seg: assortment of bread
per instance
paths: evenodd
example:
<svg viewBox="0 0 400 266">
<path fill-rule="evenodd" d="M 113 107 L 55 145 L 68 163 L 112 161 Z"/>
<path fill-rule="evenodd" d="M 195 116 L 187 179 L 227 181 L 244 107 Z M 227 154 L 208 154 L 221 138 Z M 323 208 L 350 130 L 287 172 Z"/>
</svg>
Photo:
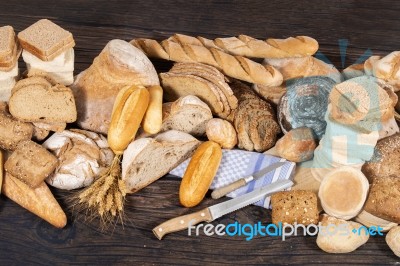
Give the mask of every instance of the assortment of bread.
<svg viewBox="0 0 400 266">
<path fill-rule="evenodd" d="M 364 63 L 350 66 L 341 73 L 333 66 L 313 57 L 318 49 L 318 41 L 306 36 L 261 40 L 246 36 L 210 39 L 177 34 L 161 42 L 151 39 L 111 40 L 94 60 L 91 66 L 73 78 L 75 42 L 71 33 L 48 20 L 41 20 L 16 35 L 10 26 L 0 27 L 0 148 L 10 153 L 7 160 L 0 165 L 0 184 L 5 195 L 23 207 L 57 227 L 66 226 L 67 217 L 45 183 L 57 188 L 69 190 L 83 188 L 76 200 L 79 205 L 105 220 L 115 217 L 122 218 L 125 195 L 139 191 L 159 179 L 185 160 L 191 157 L 179 189 L 179 200 L 184 207 L 194 207 L 204 199 L 221 162 L 222 150 L 235 148 L 263 152 L 274 147 L 279 156 L 292 162 L 312 162 L 312 173 L 319 183 L 319 193 L 308 190 L 295 190 L 276 193 L 272 197 L 272 223 L 335 225 L 358 231 L 363 224 L 367 227 L 378 226 L 389 232 L 386 237 L 389 247 L 399 256 L 400 191 L 399 166 L 399 128 L 393 114 L 398 98 L 395 92 L 400 91 L 399 52 L 394 52 L 384 57 L 372 56 Z M 324 251 L 334 253 L 351 252 L 368 241 L 368 234 L 341 235 L 318 232 L 317 245 Z M 176 62 L 168 72 L 158 73 L 149 58 L 159 58 Z M 18 58 L 23 47 L 22 55 L 28 70 L 19 82 Z M 319 217 L 321 209 L 327 214 Z M 0 162 L 4 154 L 0 149 Z"/>
</svg>

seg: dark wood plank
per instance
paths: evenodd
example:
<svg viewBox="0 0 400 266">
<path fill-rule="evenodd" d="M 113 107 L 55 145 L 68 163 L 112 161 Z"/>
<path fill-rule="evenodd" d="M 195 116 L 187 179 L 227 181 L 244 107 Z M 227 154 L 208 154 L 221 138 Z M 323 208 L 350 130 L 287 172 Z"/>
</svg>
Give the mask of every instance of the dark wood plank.
<svg viewBox="0 0 400 266">
<path fill-rule="evenodd" d="M 136 37 L 164 38 L 176 32 L 207 37 L 231 36 L 244 33 L 258 38 L 276 37 L 281 38 L 296 35 L 310 35 L 320 42 L 320 51 L 339 68 L 352 64 L 369 49 L 375 54 L 386 54 L 400 48 L 399 27 L 400 2 L 396 1 L 196 1 L 189 2 L 185 1 L 50 1 L 14 0 L 0 2 L 0 25 L 12 24 L 18 32 L 41 18 L 49 18 L 72 32 L 76 41 L 76 72 L 86 69 L 108 41 L 114 38 L 129 40 Z M 399 261 L 388 248 L 383 237 L 371 237 L 367 244 L 350 254 L 326 254 L 317 248 L 314 237 L 291 237 L 284 242 L 274 237 L 259 237 L 247 242 L 243 237 L 207 237 L 203 235 L 188 237 L 186 231 L 172 234 L 160 241 L 153 236 L 151 229 L 167 219 L 193 211 L 180 207 L 178 200 L 179 180 L 165 177 L 141 191 L 128 197 L 126 209 L 126 222 L 123 229 L 119 224 L 113 230 L 101 231 L 95 221 L 85 221 L 74 217 L 72 211 L 68 209 L 69 223 L 63 230 L 55 229 L 2 196 L 0 200 L 0 264 L 53 264 L 72 263 L 95 264 L 228 264 L 315 264 L 320 263 L 339 264 L 394 264 Z M 270 222 L 270 211 L 257 207 L 251 206 L 213 222 L 226 224 L 236 221 L 243 223 Z M 341 38 L 348 40 L 347 55 L 342 66 L 338 42 Z M 72 193 L 53 190 L 65 208 L 67 199 Z M 166 69 L 168 64 L 161 61 L 155 61 L 158 70 Z M 196 210 L 215 203 L 208 197 Z"/>
</svg>

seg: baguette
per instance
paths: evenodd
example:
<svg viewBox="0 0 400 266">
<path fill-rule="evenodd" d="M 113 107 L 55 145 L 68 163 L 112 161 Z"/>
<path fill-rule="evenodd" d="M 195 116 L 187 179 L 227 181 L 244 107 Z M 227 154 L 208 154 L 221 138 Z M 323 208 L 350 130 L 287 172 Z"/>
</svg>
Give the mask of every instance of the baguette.
<svg viewBox="0 0 400 266">
<path fill-rule="evenodd" d="M 222 71 L 225 75 L 252 83 L 274 86 L 279 86 L 282 82 L 282 77 L 281 73 L 271 66 L 264 66 L 260 64 L 241 56 L 233 56 L 215 48 L 209 48 L 205 46 L 197 39 L 193 37 L 177 34 L 170 38 L 159 43 L 157 41 L 149 39 L 135 39 L 131 41 L 131 44 L 142 50 L 148 56 L 179 62 L 197 62 L 207 64 L 213 66 Z"/>
<path fill-rule="evenodd" d="M 118 94 L 114 104 L 111 121 L 108 133 L 108 143 L 116 155 L 121 155 L 132 140 L 133 140 L 141 123 L 149 103 L 149 92 L 143 87 L 132 86 L 123 88 Z"/>
<path fill-rule="evenodd" d="M 212 141 L 208 141 L 203 143 L 198 147 L 190 161 L 184 175 L 180 186 L 179 195 L 180 203 L 186 207 L 192 207 L 198 205 L 203 200 L 218 170 L 222 157 L 222 151 L 220 146 L 216 143 Z"/>
<path fill-rule="evenodd" d="M 247 57 L 264 58 L 278 58 L 301 57 L 307 56 L 315 54 L 319 47 L 318 42 L 313 38 L 306 36 L 301 36 L 291 37 L 284 39 L 274 39 L 260 40 L 244 35 L 239 35 L 238 37 L 218 38 L 213 41 L 200 37 L 197 38 L 207 47 L 217 47 L 228 53 Z"/>
<path fill-rule="evenodd" d="M 152 86 L 148 88 L 150 99 L 149 104 L 143 119 L 142 124 L 144 131 L 150 134 L 154 134 L 158 133 L 161 129 L 162 125 L 162 106 L 163 94 L 163 90 L 161 86 L 155 85 L 157 86 Z"/>
</svg>

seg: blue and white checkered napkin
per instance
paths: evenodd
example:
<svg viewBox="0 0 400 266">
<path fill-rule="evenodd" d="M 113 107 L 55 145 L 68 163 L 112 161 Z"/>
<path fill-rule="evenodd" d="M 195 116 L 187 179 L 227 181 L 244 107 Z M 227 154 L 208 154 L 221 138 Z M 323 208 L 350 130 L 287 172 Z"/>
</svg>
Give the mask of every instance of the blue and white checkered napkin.
<svg viewBox="0 0 400 266">
<path fill-rule="evenodd" d="M 220 188 L 230 184 L 238 180 L 239 179 L 252 174 L 276 162 L 286 162 L 283 166 L 268 173 L 263 177 L 257 180 L 251 182 L 245 186 L 226 195 L 229 197 L 234 198 L 252 191 L 256 188 L 264 186 L 278 180 L 290 179 L 295 169 L 296 164 L 292 162 L 287 161 L 284 159 L 265 154 L 240 150 L 223 150 L 222 160 L 216 175 L 210 187 L 212 190 Z M 171 171 L 170 174 L 181 177 L 183 176 L 190 160 L 189 158 Z M 254 204 L 265 208 L 270 208 L 270 197 L 268 197 Z"/>
</svg>

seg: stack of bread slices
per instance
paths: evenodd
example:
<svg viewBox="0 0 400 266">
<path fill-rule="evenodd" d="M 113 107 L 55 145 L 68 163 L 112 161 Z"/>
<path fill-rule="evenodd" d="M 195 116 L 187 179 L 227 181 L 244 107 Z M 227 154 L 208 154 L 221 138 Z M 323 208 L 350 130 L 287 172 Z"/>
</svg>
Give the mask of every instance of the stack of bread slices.
<svg viewBox="0 0 400 266">
<path fill-rule="evenodd" d="M 49 20 L 45 19 L 42 19 L 22 31 L 17 35 L 23 49 L 22 56 L 27 65 L 28 75 L 44 73 L 45 74 L 56 82 L 67 86 L 73 84 L 74 58 L 74 49 L 75 43 L 71 32 L 65 30 Z"/>
<path fill-rule="evenodd" d="M 19 75 L 18 64 L 18 59 L 20 55 L 21 50 L 16 39 L 15 33 L 13 27 L 9 26 L 0 27 L 0 101 L 8 101 L 11 93 L 11 90 L 14 86 Z"/>
<path fill-rule="evenodd" d="M 232 90 L 226 82 L 224 75 L 214 67 L 199 63 L 176 63 L 169 72 L 160 74 L 162 84 L 164 89 L 165 97 L 168 101 L 174 101 L 183 96 L 194 95 L 198 97 L 203 101 L 208 104 L 214 114 L 215 114 L 222 118 L 232 121 L 232 111 L 236 109 L 238 105 L 237 99 L 234 95 Z"/>
</svg>

